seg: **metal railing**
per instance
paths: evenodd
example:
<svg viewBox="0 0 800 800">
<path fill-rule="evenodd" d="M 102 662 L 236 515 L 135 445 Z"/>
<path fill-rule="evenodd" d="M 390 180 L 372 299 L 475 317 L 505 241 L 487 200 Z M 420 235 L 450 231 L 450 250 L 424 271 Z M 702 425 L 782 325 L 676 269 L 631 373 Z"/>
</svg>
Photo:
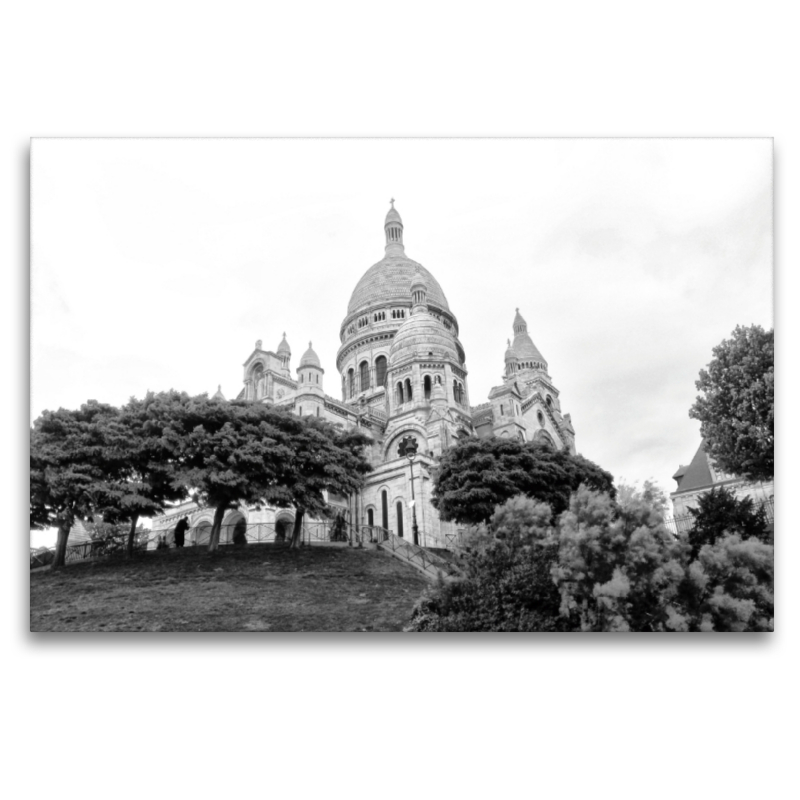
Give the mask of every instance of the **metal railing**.
<svg viewBox="0 0 800 800">
<path fill-rule="evenodd" d="M 455 566 L 439 556 L 435 555 L 419 545 L 414 544 L 382 528 L 386 535 L 384 539 L 379 542 L 379 546 L 397 557 L 418 567 L 428 574 L 434 577 L 440 572 L 446 575 L 457 574 L 459 571 Z"/>
<path fill-rule="evenodd" d="M 686 534 L 691 531 L 694 525 L 695 517 L 691 514 L 677 516 L 664 518 L 664 525 L 675 535 Z M 762 508 L 768 525 L 774 525 L 774 500 L 767 499 L 760 502 L 753 502 L 753 513 L 757 512 Z"/>
<path fill-rule="evenodd" d="M 274 523 L 260 523 L 223 525 L 220 531 L 219 546 L 229 546 L 252 544 L 288 544 L 292 536 L 293 526 L 290 521 L 283 525 Z M 65 553 L 65 564 L 87 561 L 107 559 L 124 556 L 126 552 L 127 533 L 75 543 L 67 546 Z M 301 540 L 305 546 L 315 543 L 343 543 L 361 541 L 355 528 L 347 523 L 338 526 L 334 520 L 303 522 Z M 174 526 L 167 529 L 154 529 L 136 538 L 134 542 L 134 552 L 143 552 L 164 548 L 171 549 L 175 547 L 174 530 Z M 184 541 L 184 548 L 207 546 L 210 540 L 211 524 L 187 528 Z M 55 547 L 30 549 L 30 569 L 50 565 L 54 559 Z"/>
</svg>

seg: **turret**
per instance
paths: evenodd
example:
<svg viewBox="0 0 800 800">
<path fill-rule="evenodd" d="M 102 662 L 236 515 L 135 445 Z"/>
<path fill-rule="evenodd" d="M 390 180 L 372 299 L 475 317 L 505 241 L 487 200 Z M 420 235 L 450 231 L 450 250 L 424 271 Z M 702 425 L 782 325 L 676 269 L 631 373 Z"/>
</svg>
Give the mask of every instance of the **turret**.
<svg viewBox="0 0 800 800">
<path fill-rule="evenodd" d="M 322 378 L 324 371 L 321 366 L 319 358 L 312 346 L 312 342 L 309 340 L 309 346 L 307 350 L 301 358 L 297 371 L 298 376 L 297 380 L 301 388 L 313 387 L 322 390 L 323 385 Z"/>
<path fill-rule="evenodd" d="M 417 266 L 415 270 L 414 278 L 411 285 L 412 311 L 412 315 L 428 311 L 427 300 L 427 286 L 419 266 Z"/>
<path fill-rule="evenodd" d="M 290 367 L 291 351 L 290 347 L 286 339 L 286 334 L 284 331 L 282 340 L 278 346 L 277 351 L 281 364 L 281 370 L 286 376 L 290 377 L 291 375 Z"/>
</svg>

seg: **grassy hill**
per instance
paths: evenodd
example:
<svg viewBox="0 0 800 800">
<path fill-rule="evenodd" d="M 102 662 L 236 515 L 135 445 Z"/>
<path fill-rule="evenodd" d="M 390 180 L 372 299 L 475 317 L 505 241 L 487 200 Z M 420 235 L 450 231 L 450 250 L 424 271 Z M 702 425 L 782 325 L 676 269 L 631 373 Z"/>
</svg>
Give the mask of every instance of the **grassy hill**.
<svg viewBox="0 0 800 800">
<path fill-rule="evenodd" d="M 413 605 L 428 582 L 412 568 L 378 551 L 329 546 L 305 547 L 295 551 L 281 545 L 249 545 L 240 549 L 227 547 L 210 557 L 204 548 L 147 552 L 130 561 L 80 563 L 52 572 L 45 570 L 30 573 L 31 631 L 399 631 L 408 623 Z"/>
</svg>

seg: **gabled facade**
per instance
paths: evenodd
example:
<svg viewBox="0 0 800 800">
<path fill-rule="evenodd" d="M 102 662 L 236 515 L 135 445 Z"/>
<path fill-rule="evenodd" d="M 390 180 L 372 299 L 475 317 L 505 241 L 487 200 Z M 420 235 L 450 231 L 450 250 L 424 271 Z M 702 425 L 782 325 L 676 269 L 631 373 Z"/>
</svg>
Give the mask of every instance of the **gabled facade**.
<svg viewBox="0 0 800 800">
<path fill-rule="evenodd" d="M 689 509 L 696 507 L 699 496 L 715 488 L 724 487 L 735 494 L 737 498 L 751 497 L 755 504 L 771 501 L 774 496 L 774 480 L 766 483 L 750 481 L 718 470 L 706 452 L 705 442 L 702 441 L 689 465 L 681 465 L 672 477 L 677 482 L 676 490 L 670 496 L 675 517 L 687 516 Z"/>
</svg>

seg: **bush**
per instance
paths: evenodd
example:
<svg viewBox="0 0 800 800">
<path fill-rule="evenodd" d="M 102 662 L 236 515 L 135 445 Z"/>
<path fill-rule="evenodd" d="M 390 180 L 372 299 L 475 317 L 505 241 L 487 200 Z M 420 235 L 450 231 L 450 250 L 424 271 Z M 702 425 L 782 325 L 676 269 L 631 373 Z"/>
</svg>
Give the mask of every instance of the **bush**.
<svg viewBox="0 0 800 800">
<path fill-rule="evenodd" d="M 621 489 L 619 504 L 607 495 L 582 487 L 572 495 L 569 507 L 552 525 L 550 506 L 524 497 L 513 498 L 497 509 L 486 528 L 473 534 L 473 549 L 467 556 L 465 577 L 449 581 L 442 579 L 424 595 L 413 611 L 411 631 L 762 631 L 773 630 L 773 547 L 755 539 L 728 533 L 713 543 L 703 545 L 695 555 L 689 540 L 675 538 L 663 525 L 664 497 L 651 484 L 645 484 L 644 490 Z"/>
</svg>

